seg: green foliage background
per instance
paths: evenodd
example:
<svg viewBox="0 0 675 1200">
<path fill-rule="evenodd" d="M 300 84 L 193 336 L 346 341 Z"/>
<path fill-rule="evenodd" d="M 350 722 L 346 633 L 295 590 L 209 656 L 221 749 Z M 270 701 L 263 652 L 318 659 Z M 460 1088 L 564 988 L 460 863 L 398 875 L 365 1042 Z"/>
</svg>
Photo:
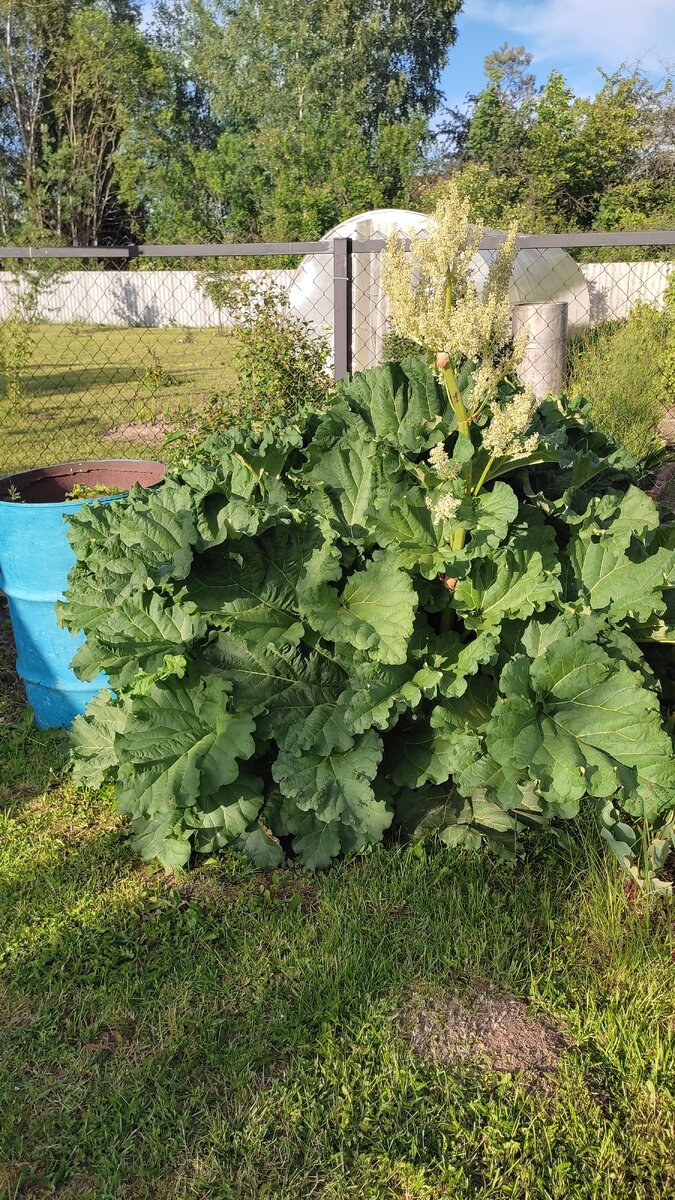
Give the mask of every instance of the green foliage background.
<svg viewBox="0 0 675 1200">
<path fill-rule="evenodd" d="M 462 192 L 471 202 L 471 218 L 499 228 L 515 223 L 525 232 L 672 228 L 675 211 L 675 176 L 672 133 L 675 114 L 669 77 L 656 86 L 642 70 L 623 67 L 610 74 L 599 72 L 599 87 L 595 95 L 577 96 L 560 72 L 554 69 L 541 89 L 529 69 L 533 58 L 524 47 L 503 47 L 485 59 L 486 84 L 462 111 L 448 113 L 437 144 L 436 173 L 418 181 L 417 206 L 432 210 L 440 180 L 451 171 L 457 174 Z M 644 258 L 642 247 L 593 251 L 593 258 Z"/>
<path fill-rule="evenodd" d="M 657 429 L 665 414 L 675 401 L 675 316 L 669 304 L 662 312 L 640 302 L 625 322 L 608 322 L 579 336 L 570 346 L 568 389 L 572 395 L 581 395 L 588 398 L 596 426 L 640 461 L 644 461 L 663 444 Z"/>
<path fill-rule="evenodd" d="M 578 97 L 557 70 L 538 89 L 525 48 L 504 46 L 485 59 L 486 83 L 459 113 L 444 111 L 438 80 L 455 42 L 459 0 L 427 0 L 412 7 L 401 0 L 383 6 L 371 0 L 236 0 L 161 0 L 143 10 L 131 0 L 18 0 L 4 5 L 0 63 L 0 224 L 5 241 L 81 244 L 317 238 L 341 219 L 368 208 L 392 205 L 433 209 L 437 182 L 456 172 L 472 206 L 471 218 L 502 227 L 514 220 L 526 231 L 671 227 L 675 211 L 673 159 L 674 107 L 668 78 L 658 87 L 638 68 L 600 76 L 596 95 Z"/>
</svg>

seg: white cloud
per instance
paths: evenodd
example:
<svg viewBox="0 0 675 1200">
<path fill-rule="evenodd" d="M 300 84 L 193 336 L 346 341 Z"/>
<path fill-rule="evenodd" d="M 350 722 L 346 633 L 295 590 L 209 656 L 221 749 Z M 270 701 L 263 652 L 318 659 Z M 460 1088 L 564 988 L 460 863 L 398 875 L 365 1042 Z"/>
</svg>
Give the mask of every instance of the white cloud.
<svg viewBox="0 0 675 1200">
<path fill-rule="evenodd" d="M 466 0 L 464 7 L 465 18 L 493 24 L 522 40 L 538 61 L 566 58 L 586 59 L 601 67 L 617 68 L 622 62 L 633 64 L 638 60 L 645 69 L 656 71 L 675 59 L 675 0 L 537 0 Z"/>
</svg>

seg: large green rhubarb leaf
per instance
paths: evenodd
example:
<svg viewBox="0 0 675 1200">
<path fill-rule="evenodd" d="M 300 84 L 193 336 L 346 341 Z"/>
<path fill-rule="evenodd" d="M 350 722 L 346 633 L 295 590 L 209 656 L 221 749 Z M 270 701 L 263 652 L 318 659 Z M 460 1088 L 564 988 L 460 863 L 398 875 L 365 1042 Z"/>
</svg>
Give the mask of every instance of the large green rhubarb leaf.
<svg viewBox="0 0 675 1200">
<path fill-rule="evenodd" d="M 200 852 L 211 853 L 229 844 L 246 833 L 259 814 L 263 804 L 263 784 L 261 779 L 242 771 L 233 782 L 225 784 L 210 796 L 201 798 L 197 805 L 185 811 L 185 823 L 187 828 L 194 830 L 194 849 Z"/>
<path fill-rule="evenodd" d="M 400 473 L 397 457 L 390 451 L 383 452 L 372 439 L 372 434 L 363 420 L 355 415 L 350 422 L 349 430 L 332 449 L 325 453 L 304 477 L 305 481 L 316 490 L 315 504 L 318 511 L 330 521 L 331 525 L 347 540 L 370 545 L 373 541 L 367 516 L 377 490 L 383 478 L 391 478 Z"/>
<path fill-rule="evenodd" d="M 427 783 L 442 784 L 474 760 L 480 751 L 480 740 L 475 734 L 459 730 L 442 705 L 436 705 L 429 718 L 420 717 L 409 717 L 400 721 L 387 741 L 387 766 L 395 785 L 417 789 Z"/>
<path fill-rule="evenodd" d="M 235 845 L 244 852 L 258 869 L 269 870 L 279 866 L 285 859 L 284 851 L 278 842 L 259 824 L 255 824 L 236 839 Z"/>
<path fill-rule="evenodd" d="M 192 561 L 192 548 L 196 539 L 196 530 L 192 508 L 193 498 L 187 487 L 166 485 L 144 495 L 138 504 L 119 502 L 110 506 L 117 518 L 113 526 L 113 532 L 124 548 L 135 555 L 153 580 L 160 581 L 166 578 L 181 579 L 188 575 Z"/>
<path fill-rule="evenodd" d="M 647 623 L 653 615 L 665 612 L 663 591 L 668 587 L 675 557 L 672 551 L 661 547 L 649 555 L 639 543 L 627 551 L 619 547 L 610 539 L 597 541 L 583 536 L 574 536 L 568 549 L 570 570 L 564 574 L 565 598 L 584 609 L 605 612 L 612 620 L 620 620 L 628 616 Z"/>
<path fill-rule="evenodd" d="M 308 843 L 299 842 L 295 848 L 315 865 L 323 865 L 319 858 L 332 856 L 343 842 L 341 827 L 348 829 L 356 842 L 367 844 L 379 841 L 392 819 L 392 814 L 385 801 L 377 798 L 372 786 L 383 751 L 381 739 L 371 730 L 358 738 L 350 751 L 323 756 L 306 753 L 299 761 L 297 756 L 281 751 L 271 770 L 283 796 L 301 810 L 312 815 L 314 819 L 311 823 L 294 823 L 293 818 L 286 817 L 287 827 L 310 839 Z M 318 834 L 323 841 L 323 846 L 316 841 Z M 334 826 L 326 830 L 321 826 Z"/>
<path fill-rule="evenodd" d="M 433 640 L 426 656 L 426 663 L 430 678 L 433 673 L 439 693 L 448 699 L 462 696 L 480 667 L 493 662 L 496 657 L 500 630 L 494 626 L 479 633 L 471 640 L 465 640 L 453 631 L 441 635 Z"/>
<path fill-rule="evenodd" d="M 86 505 L 69 518 L 69 539 L 79 560 L 71 572 L 65 603 L 57 606 L 58 620 L 73 631 L 84 628 L 88 633 L 97 626 L 106 609 L 130 597 L 148 581 L 156 583 L 168 578 L 180 580 L 187 576 L 192 562 L 193 546 L 197 536 L 192 506 L 194 501 L 189 490 L 170 481 L 151 491 L 133 487 L 128 497 L 110 504 Z"/>
<path fill-rule="evenodd" d="M 233 706 L 239 711 L 255 715 L 257 734 L 264 739 L 273 738 L 296 753 L 312 747 L 328 752 L 334 749 L 347 750 L 352 744 L 352 737 L 344 722 L 344 705 L 341 698 L 347 683 L 347 673 L 325 653 L 314 651 L 306 655 L 287 647 L 279 648 L 271 644 L 253 649 L 223 633 L 206 653 L 206 661 L 226 676 L 233 690 Z"/>
<path fill-rule="evenodd" d="M 153 591 L 142 592 L 112 608 L 97 623 L 96 628 L 78 651 L 72 664 L 81 679 L 91 680 L 101 671 L 107 672 L 112 685 L 116 689 L 131 684 L 138 674 L 151 673 L 161 666 L 166 655 L 176 655 L 187 651 L 204 636 L 207 627 L 192 604 L 172 602 Z"/>
<path fill-rule="evenodd" d="M 71 736 L 74 755 L 73 780 L 79 786 L 95 789 L 99 787 L 110 769 L 117 766 L 118 760 L 115 748 L 115 736 L 123 730 L 127 715 L 120 706 L 111 703 L 112 697 L 108 689 L 104 689 L 88 703 L 85 715 L 76 717 L 71 728 Z"/>
<path fill-rule="evenodd" d="M 149 862 L 157 859 L 169 871 L 178 871 L 187 864 L 193 847 L 183 825 L 182 816 L 172 809 L 133 819 L 131 825 L 132 831 L 131 844 L 134 850 L 140 857 Z"/>
<path fill-rule="evenodd" d="M 499 682 L 506 699 L 498 702 L 487 730 L 487 745 L 490 755 L 503 766 L 527 771 L 538 783 L 545 798 L 553 802 L 577 801 L 587 792 L 600 797 L 619 794 L 622 806 L 629 812 L 652 818 L 675 798 L 675 762 L 671 740 L 663 727 L 656 694 L 644 686 L 640 675 L 619 659 L 612 657 L 599 645 L 590 644 L 577 634 L 550 644 L 534 662 L 523 655 L 510 661 Z"/>
<path fill-rule="evenodd" d="M 474 560 L 470 565 L 469 575 L 458 582 L 454 595 L 455 606 L 469 628 L 484 629 L 499 624 L 506 619 L 527 617 L 541 610 L 556 598 L 560 590 L 558 550 L 552 528 L 543 524 L 535 509 L 527 511 L 527 527 L 519 529 L 504 546 L 500 546 L 487 557 Z"/>
<path fill-rule="evenodd" d="M 586 538 L 612 542 L 616 549 L 627 549 L 634 537 L 643 540 L 659 527 L 659 516 L 656 504 L 647 494 L 635 486 L 631 486 L 625 493 L 613 492 L 591 499 L 584 513 L 577 517 L 569 512 L 566 519 L 573 524 L 578 524 L 580 534 Z"/>
<path fill-rule="evenodd" d="M 372 727 L 382 730 L 389 729 L 401 713 L 418 704 L 429 682 L 426 671 L 416 660 L 396 665 L 368 661 L 356 663 L 349 687 L 342 698 L 346 701 L 345 722 L 354 733 L 361 733 Z"/>
<path fill-rule="evenodd" d="M 126 560 L 127 571 L 124 577 L 116 575 L 102 566 L 95 571 L 90 570 L 89 565 L 78 561 L 70 572 L 66 601 L 57 603 L 56 612 L 58 623 L 74 632 L 84 629 L 88 636 L 95 632 L 100 622 L 108 617 L 113 607 L 132 597 L 148 583 L 148 576 L 142 565 Z"/>
<path fill-rule="evenodd" d="M 675 644 L 675 588 L 670 587 L 662 592 L 663 608 L 659 605 L 659 612 L 651 615 L 648 619 L 641 622 L 631 622 L 629 626 L 631 636 L 638 642 L 648 642 L 663 643 L 669 645 Z"/>
<path fill-rule="evenodd" d="M 234 782 L 239 772 L 239 760 L 250 758 L 255 749 L 253 738 L 254 721 L 250 715 L 228 711 L 229 691 L 223 680 L 212 678 L 205 682 L 188 682 L 171 679 L 154 685 L 149 694 L 135 697 L 123 729 L 116 735 L 115 748 L 121 765 L 118 773 L 120 809 L 135 817 L 170 813 L 196 806 L 200 797 L 214 797 L 224 785 Z"/>
<path fill-rule="evenodd" d="M 353 399 L 368 418 L 377 437 L 414 454 L 438 441 L 437 431 L 441 426 L 446 434 L 456 424 L 446 398 L 432 372 L 417 356 L 410 356 L 398 364 L 390 364 L 357 375 L 345 385 L 345 394 L 349 400 Z"/>
<path fill-rule="evenodd" d="M 515 789 L 510 805 L 490 798 L 483 788 L 478 788 L 469 796 L 461 794 L 450 784 L 439 786 L 429 784 L 416 790 L 402 790 L 396 800 L 396 819 L 408 836 L 415 840 L 436 834 L 447 846 L 454 847 L 462 845 L 475 849 L 485 839 L 501 852 L 502 856 L 513 857 L 521 831 L 548 824 L 554 815 L 530 793 Z"/>
<path fill-rule="evenodd" d="M 302 443 L 301 431 L 289 421 L 274 421 L 262 431 L 232 429 L 209 440 L 204 449 L 218 455 L 218 465 L 196 466 L 185 473 L 184 480 L 193 493 L 198 536 L 197 549 L 201 551 L 244 536 L 252 536 L 264 530 L 277 520 L 289 516 L 288 501 L 290 478 L 286 473 Z"/>
<path fill-rule="evenodd" d="M 387 557 L 383 556 L 372 561 L 362 570 L 353 572 L 340 593 L 332 585 L 322 585 L 305 597 L 301 609 L 303 620 L 322 636 L 332 641 L 345 643 L 360 651 L 367 651 L 373 659 L 384 663 L 397 664 L 406 662 L 409 641 L 413 628 L 417 597 L 410 578 Z"/>
<path fill-rule="evenodd" d="M 512 488 L 502 481 L 497 481 L 489 492 L 481 492 L 477 497 L 465 497 L 458 513 L 458 523 L 469 531 L 468 552 L 471 558 L 491 552 L 505 539 L 510 526 L 516 519 L 519 509 L 517 498 Z"/>
<path fill-rule="evenodd" d="M 564 517 L 573 528 L 562 576 L 564 598 L 579 610 L 605 613 L 613 622 L 629 617 L 645 622 L 666 610 L 662 592 L 669 586 L 675 563 L 675 552 L 659 543 L 660 539 L 655 536 L 659 520 L 656 505 L 647 495 L 632 486 L 625 494 L 616 492 L 592 499 L 583 513 L 579 515 L 570 510 Z"/>
<path fill-rule="evenodd" d="M 233 544 L 228 553 L 221 549 L 197 558 L 185 594 L 212 625 L 230 629 L 240 639 L 253 646 L 269 643 L 296 644 L 303 634 L 303 626 L 298 617 L 297 587 L 314 553 L 324 545 L 324 534 L 315 521 L 311 520 L 304 524 L 282 524 L 268 530 L 256 539 L 244 538 Z"/>
<path fill-rule="evenodd" d="M 479 795 L 474 801 L 461 795 L 450 785 L 441 786 L 431 785 L 414 790 L 404 790 L 398 795 L 396 810 L 397 821 L 412 840 L 418 840 L 435 833 L 448 847 L 463 846 L 476 850 L 482 841 L 481 835 L 498 841 L 505 835 L 512 842 L 517 825 L 513 815 Z"/>
<path fill-rule="evenodd" d="M 379 544 L 389 548 L 390 556 L 405 569 L 418 568 L 425 578 L 432 579 L 439 573 L 443 573 L 455 557 L 450 547 L 449 530 L 451 525 L 447 522 L 434 522 L 422 489 L 405 487 L 392 488 L 388 480 L 386 486 L 382 488 L 368 514 L 369 525 Z"/>
</svg>

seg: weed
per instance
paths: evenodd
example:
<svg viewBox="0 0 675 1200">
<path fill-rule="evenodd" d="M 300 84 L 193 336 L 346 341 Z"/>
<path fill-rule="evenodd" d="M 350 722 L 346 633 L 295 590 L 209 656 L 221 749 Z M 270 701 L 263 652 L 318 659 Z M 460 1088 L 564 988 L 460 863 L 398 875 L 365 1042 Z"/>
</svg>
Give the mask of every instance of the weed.
<svg viewBox="0 0 675 1200">
<path fill-rule="evenodd" d="M 151 360 L 151 364 L 146 369 L 143 376 L 143 384 L 152 394 L 160 389 L 178 385 L 178 380 L 165 367 L 162 363 L 158 354 L 153 350 L 149 348 L 148 353 Z"/>
<path fill-rule="evenodd" d="M 658 430 L 666 409 L 675 397 L 666 377 L 667 357 L 675 344 L 675 320 L 667 313 L 659 312 L 640 302 L 625 322 L 610 322 L 594 328 L 574 340 L 570 346 L 568 391 L 571 396 L 582 395 L 589 401 L 595 425 L 615 442 L 626 449 L 639 461 L 644 461 L 661 443 Z"/>
</svg>

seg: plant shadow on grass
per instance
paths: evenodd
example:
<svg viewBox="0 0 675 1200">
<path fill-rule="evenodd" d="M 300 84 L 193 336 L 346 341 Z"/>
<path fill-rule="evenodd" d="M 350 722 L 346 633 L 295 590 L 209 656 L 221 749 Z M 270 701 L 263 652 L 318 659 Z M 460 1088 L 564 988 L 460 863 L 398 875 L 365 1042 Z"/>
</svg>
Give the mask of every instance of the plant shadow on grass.
<svg viewBox="0 0 675 1200">
<path fill-rule="evenodd" d="M 36 433 L 36 425 L 40 422 L 44 422 L 44 436 L 46 440 L 51 440 L 49 436 L 49 422 L 54 417 L 54 413 L 47 410 L 27 412 L 14 415 L 14 422 L 22 422 L 15 423 L 11 431 L 5 432 L 3 439 L 10 450 L 14 444 L 20 444 L 27 440 L 35 439 Z M 103 425 L 102 415 L 92 410 L 88 415 L 82 414 L 66 420 L 59 421 L 59 431 L 62 433 L 69 430 L 75 432 L 85 430 L 92 433 Z"/>
<path fill-rule="evenodd" d="M 101 385 L 105 386 L 118 385 L 121 389 L 133 381 L 142 386 L 143 371 L 153 364 L 149 356 L 147 361 L 142 361 L 132 366 L 102 364 L 98 366 L 73 368 L 64 370 L 55 366 L 50 372 L 48 363 L 37 373 L 26 376 L 22 383 L 22 388 L 28 404 L 38 399 L 59 396 L 68 396 L 74 392 L 87 391 Z M 4 387 L 3 394 L 0 398 L 0 402 L 8 403 Z"/>
</svg>

